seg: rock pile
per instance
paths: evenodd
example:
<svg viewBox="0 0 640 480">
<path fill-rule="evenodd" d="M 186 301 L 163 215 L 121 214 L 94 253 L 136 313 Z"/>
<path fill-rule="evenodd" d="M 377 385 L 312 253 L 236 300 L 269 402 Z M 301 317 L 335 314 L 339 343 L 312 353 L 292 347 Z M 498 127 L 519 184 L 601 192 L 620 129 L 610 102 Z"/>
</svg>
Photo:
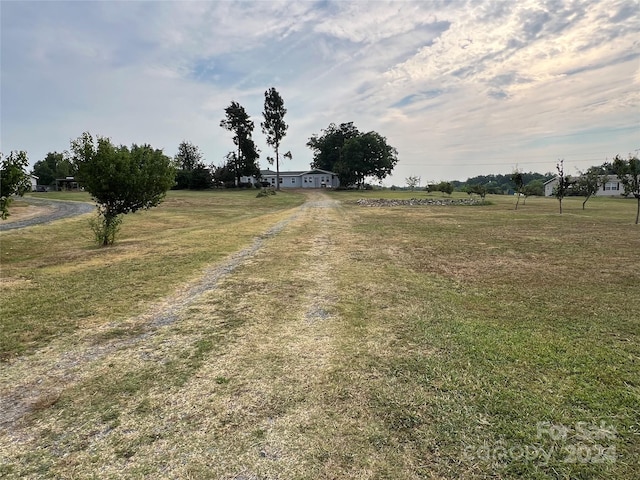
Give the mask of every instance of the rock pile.
<svg viewBox="0 0 640 480">
<path fill-rule="evenodd" d="M 375 207 L 413 206 L 429 205 L 427 206 L 440 206 L 463 205 L 477 205 L 481 202 L 476 198 L 456 199 L 444 198 L 440 199 L 430 198 L 412 198 L 407 200 L 395 199 L 360 199 L 355 202 L 360 206 Z"/>
</svg>

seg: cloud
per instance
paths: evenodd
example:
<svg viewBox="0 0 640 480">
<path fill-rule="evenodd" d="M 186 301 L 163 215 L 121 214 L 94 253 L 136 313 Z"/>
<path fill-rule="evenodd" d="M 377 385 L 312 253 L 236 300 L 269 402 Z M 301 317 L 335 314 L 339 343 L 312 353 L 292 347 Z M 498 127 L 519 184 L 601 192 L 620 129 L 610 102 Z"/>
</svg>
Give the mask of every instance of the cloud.
<svg viewBox="0 0 640 480">
<path fill-rule="evenodd" d="M 233 100 L 241 102 L 259 126 L 265 90 L 274 85 L 284 97 L 290 127 L 282 145 L 295 156 L 284 168 L 307 168 L 312 155 L 305 145 L 309 137 L 331 123 L 354 121 L 360 130 L 377 130 L 398 149 L 400 161 L 390 182 L 401 183 L 410 174 L 432 179 L 450 179 L 513 169 L 514 164 L 548 170 L 562 157 L 583 167 L 639 148 L 639 78 L 638 5 L 634 0 L 588 2 L 524 0 L 518 1 L 455 1 L 420 2 L 279 1 L 169 2 L 4 2 L 2 6 L 2 131 L 2 149 L 27 149 L 33 163 L 50 151 L 67 149 L 69 140 L 86 130 L 111 136 L 117 143 L 148 142 L 174 155 L 180 141 L 187 139 L 201 147 L 208 161 L 219 164 L 232 146 L 229 135 L 218 126 L 225 107 Z M 258 128 L 254 134 L 264 158 L 271 153 Z"/>
</svg>

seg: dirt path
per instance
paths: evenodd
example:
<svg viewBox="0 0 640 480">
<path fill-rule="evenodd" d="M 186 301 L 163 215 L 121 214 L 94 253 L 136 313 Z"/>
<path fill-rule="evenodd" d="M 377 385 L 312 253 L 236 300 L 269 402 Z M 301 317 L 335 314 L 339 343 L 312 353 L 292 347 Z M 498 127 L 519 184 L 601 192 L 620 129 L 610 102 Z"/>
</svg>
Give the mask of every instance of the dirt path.
<svg viewBox="0 0 640 480">
<path fill-rule="evenodd" d="M 41 224 L 48 223 L 57 220 L 92 212 L 96 207 L 89 203 L 73 201 L 52 200 L 43 198 L 23 197 L 16 201 L 29 204 L 27 207 L 13 208 L 8 219 L 0 222 L 0 231 L 11 230 Z"/>
<path fill-rule="evenodd" d="M 107 327 L 106 331 L 79 331 L 72 337 L 56 341 L 30 355 L 19 358 L 8 364 L 2 365 L 0 389 L 0 430 L 5 432 L 4 440 L 15 441 L 19 439 L 26 440 L 20 430 L 15 428 L 26 414 L 45 405 L 54 403 L 64 391 L 94 375 L 115 357 L 151 350 L 157 350 L 155 345 L 159 337 L 166 340 L 167 330 L 178 320 L 183 321 L 186 314 L 219 288 L 221 284 L 233 276 L 235 270 L 253 263 L 258 255 L 264 255 L 266 249 L 278 244 L 278 236 L 287 228 L 302 228 L 317 231 L 315 235 L 308 238 L 308 263 L 303 275 L 312 282 L 305 292 L 300 292 L 302 325 L 307 331 L 330 316 L 327 309 L 331 301 L 331 286 L 327 281 L 330 265 L 325 259 L 331 256 L 331 237 L 329 223 L 335 220 L 337 204 L 321 192 L 309 192 L 307 202 L 297 209 L 287 218 L 269 229 L 245 249 L 233 255 L 221 264 L 213 265 L 200 279 L 161 302 L 149 312 L 126 323 Z M 129 329 L 137 334 L 112 340 L 96 342 L 96 337 L 104 337 L 110 327 L 121 329 Z M 71 204 L 69 209 L 61 208 L 65 212 L 86 212 L 87 203 L 61 202 L 65 207 Z M 310 347 L 302 342 L 296 342 L 297 347 L 310 352 Z M 305 335 L 310 338 L 310 330 Z"/>
</svg>

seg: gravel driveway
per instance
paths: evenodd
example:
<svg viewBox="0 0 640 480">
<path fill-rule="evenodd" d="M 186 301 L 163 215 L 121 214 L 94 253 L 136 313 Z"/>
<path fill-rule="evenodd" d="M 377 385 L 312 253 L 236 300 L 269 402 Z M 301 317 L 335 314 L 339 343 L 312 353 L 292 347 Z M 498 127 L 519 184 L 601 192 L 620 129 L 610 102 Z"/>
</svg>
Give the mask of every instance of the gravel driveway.
<svg viewBox="0 0 640 480">
<path fill-rule="evenodd" d="M 26 197 L 22 197 L 21 201 L 37 206 L 45 206 L 50 209 L 45 214 L 9 223 L 0 222 L 0 231 L 16 229 L 46 223 L 65 218 L 92 212 L 96 208 L 93 204 L 82 202 L 72 201 L 52 200 L 40 198 Z"/>
</svg>

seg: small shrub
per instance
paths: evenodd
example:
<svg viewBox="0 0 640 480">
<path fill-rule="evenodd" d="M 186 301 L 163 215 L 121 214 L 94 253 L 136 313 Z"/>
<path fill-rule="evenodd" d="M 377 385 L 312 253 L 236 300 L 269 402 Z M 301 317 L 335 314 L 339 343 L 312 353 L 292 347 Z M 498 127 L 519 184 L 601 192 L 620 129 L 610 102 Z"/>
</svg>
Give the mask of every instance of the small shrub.
<svg viewBox="0 0 640 480">
<path fill-rule="evenodd" d="M 100 245 L 113 245 L 116 235 L 120 229 L 122 222 L 122 217 L 118 216 L 110 218 L 107 220 L 104 215 L 98 214 L 89 220 L 89 224 L 94 236 L 96 243 Z"/>
<path fill-rule="evenodd" d="M 275 195 L 276 193 L 275 189 L 271 188 L 263 188 L 256 196 L 257 198 L 271 196 L 271 195 Z"/>
</svg>

